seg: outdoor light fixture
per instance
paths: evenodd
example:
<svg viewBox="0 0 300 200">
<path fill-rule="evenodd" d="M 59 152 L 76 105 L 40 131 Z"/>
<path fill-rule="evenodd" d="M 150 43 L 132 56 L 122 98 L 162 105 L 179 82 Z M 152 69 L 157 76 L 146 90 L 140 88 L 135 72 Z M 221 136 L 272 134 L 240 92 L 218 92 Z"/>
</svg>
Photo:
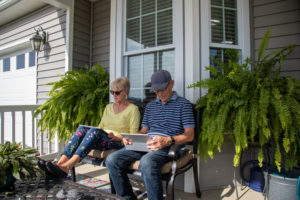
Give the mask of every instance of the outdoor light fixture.
<svg viewBox="0 0 300 200">
<path fill-rule="evenodd" d="M 30 39 L 32 47 L 32 50 L 39 52 L 42 51 L 43 47 L 44 44 L 48 42 L 47 39 L 48 35 L 49 34 L 45 32 L 41 26 L 39 26 L 33 29 L 36 31 L 36 34 L 32 37 Z M 40 34 L 41 31 L 41 36 Z"/>
</svg>

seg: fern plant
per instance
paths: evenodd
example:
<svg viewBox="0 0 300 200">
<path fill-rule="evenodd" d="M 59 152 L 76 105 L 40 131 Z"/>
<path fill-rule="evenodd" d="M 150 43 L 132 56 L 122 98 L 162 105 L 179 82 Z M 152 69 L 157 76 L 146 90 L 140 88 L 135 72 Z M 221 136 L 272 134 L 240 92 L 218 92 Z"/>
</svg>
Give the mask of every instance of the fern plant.
<svg viewBox="0 0 300 200">
<path fill-rule="evenodd" d="M 221 62 L 217 61 L 219 71 L 213 65 L 207 68 L 210 72 L 213 78 L 200 81 L 190 86 L 204 88 L 208 89 L 207 94 L 198 100 L 198 106 L 203 108 L 202 123 L 202 129 L 199 138 L 199 145 L 200 156 L 213 158 L 217 150 L 221 152 L 221 147 L 224 141 L 224 133 L 228 134 L 234 143 L 235 147 L 234 166 L 239 164 L 241 152 L 248 147 L 249 142 L 254 142 L 255 137 L 261 146 L 258 155 L 258 159 L 261 166 L 263 161 L 263 155 L 262 148 L 268 143 L 275 140 L 276 150 L 274 156 L 274 161 L 279 172 L 284 158 L 285 168 L 290 169 L 298 164 L 300 160 L 300 82 L 290 77 L 280 77 L 280 70 L 284 60 L 293 50 L 295 46 L 290 45 L 278 51 L 275 51 L 265 55 L 265 51 L 268 45 L 270 35 L 270 31 L 267 31 L 260 45 L 258 55 L 258 60 L 250 70 L 252 64 L 250 59 L 246 59 L 244 64 L 239 64 L 234 54 L 227 55 L 229 59 L 228 63 Z"/>
<path fill-rule="evenodd" d="M 85 70 L 81 69 L 67 72 L 65 76 L 60 75 L 61 79 L 58 81 L 49 83 L 46 85 L 52 85 L 52 89 L 49 93 L 50 98 L 45 103 L 38 107 L 34 115 L 36 118 L 39 114 L 41 117 L 38 123 L 38 127 L 40 127 L 42 132 L 47 131 L 50 141 L 57 134 L 59 140 L 63 139 L 68 141 L 77 127 L 81 124 L 96 126 L 98 125 L 101 119 L 104 109 L 108 102 L 109 94 L 109 76 L 102 66 L 97 64 L 88 71 L 87 66 Z"/>
</svg>

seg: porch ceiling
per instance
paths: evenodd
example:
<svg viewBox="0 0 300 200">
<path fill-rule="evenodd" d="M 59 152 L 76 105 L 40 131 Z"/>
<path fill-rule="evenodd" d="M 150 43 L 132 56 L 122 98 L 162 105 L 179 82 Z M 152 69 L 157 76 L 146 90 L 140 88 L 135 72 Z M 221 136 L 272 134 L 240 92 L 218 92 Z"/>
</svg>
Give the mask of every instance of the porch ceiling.
<svg viewBox="0 0 300 200">
<path fill-rule="evenodd" d="M 46 5 L 48 4 L 41 0 L 0 0 L 0 26 L 1 26 L 9 22 L 19 18 L 37 9 Z"/>
</svg>

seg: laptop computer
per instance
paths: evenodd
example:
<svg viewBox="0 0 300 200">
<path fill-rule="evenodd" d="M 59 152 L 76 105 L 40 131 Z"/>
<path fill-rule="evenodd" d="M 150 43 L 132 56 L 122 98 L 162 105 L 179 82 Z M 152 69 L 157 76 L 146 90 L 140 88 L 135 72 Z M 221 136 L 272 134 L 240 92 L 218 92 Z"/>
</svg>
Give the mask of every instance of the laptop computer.
<svg viewBox="0 0 300 200">
<path fill-rule="evenodd" d="M 146 144 L 149 137 L 147 134 L 131 133 L 132 134 L 126 133 L 121 133 L 122 136 L 131 139 L 132 143 L 133 144 L 127 144 L 125 148 L 128 150 L 131 150 L 145 152 L 150 152 L 151 150 L 147 148 L 147 144 Z"/>
</svg>

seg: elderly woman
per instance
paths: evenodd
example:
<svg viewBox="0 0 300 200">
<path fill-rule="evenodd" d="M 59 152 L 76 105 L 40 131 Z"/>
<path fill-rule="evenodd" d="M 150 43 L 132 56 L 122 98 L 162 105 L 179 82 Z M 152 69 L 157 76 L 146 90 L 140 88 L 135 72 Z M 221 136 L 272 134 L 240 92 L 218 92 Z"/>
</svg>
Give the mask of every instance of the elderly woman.
<svg viewBox="0 0 300 200">
<path fill-rule="evenodd" d="M 51 162 L 46 162 L 42 160 L 38 161 L 38 166 L 43 170 L 53 175 L 61 177 L 66 177 L 69 170 L 89 153 L 91 149 L 106 150 L 123 148 L 122 137 L 119 133 L 135 133 L 138 131 L 140 120 L 140 115 L 138 107 L 128 101 L 127 98 L 130 88 L 130 83 L 128 79 L 124 77 L 122 77 L 115 80 L 111 83 L 111 94 L 113 95 L 115 102 L 107 105 L 105 109 L 98 129 L 85 126 L 79 126 L 65 148 L 59 160 L 56 164 Z"/>
</svg>

